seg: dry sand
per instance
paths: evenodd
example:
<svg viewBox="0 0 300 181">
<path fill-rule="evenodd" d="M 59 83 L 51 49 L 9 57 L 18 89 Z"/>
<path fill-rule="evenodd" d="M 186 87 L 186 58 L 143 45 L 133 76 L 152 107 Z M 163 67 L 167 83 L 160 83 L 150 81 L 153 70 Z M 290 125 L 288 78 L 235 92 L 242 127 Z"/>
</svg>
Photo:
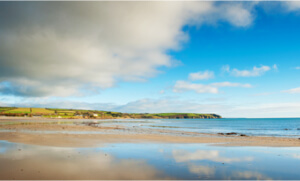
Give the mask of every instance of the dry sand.
<svg viewBox="0 0 300 181">
<path fill-rule="evenodd" d="M 168 130 L 148 129 L 144 133 L 142 129 L 137 129 L 139 132 L 127 129 L 121 126 L 105 127 L 95 127 L 86 125 L 64 124 L 38 124 L 16 125 L 0 125 L 0 130 L 5 130 L 5 132 L 0 132 L 0 140 L 6 140 L 12 142 L 29 144 L 53 146 L 68 147 L 91 147 L 109 143 L 122 143 L 126 142 L 137 143 L 153 142 L 164 143 L 204 143 L 223 146 L 261 146 L 284 147 L 300 147 L 300 140 L 296 138 L 265 137 L 249 136 L 241 137 L 243 136 L 229 136 L 210 134 L 173 131 Z M 96 134 L 84 134 L 68 133 L 68 131 L 88 131 L 99 132 Z M 39 131 L 58 131 L 54 133 L 42 133 Z M 30 132 L 20 131 L 22 130 L 26 130 Z M 2 123 L 5 119 L 0 120 Z M 64 133 L 60 132 L 64 130 Z"/>
</svg>

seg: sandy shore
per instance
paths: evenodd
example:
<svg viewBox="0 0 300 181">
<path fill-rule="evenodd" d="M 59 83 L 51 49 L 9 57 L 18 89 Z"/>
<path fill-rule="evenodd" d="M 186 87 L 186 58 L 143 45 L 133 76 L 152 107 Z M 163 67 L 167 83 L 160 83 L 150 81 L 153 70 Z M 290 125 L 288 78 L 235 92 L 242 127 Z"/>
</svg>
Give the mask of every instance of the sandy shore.
<svg viewBox="0 0 300 181">
<path fill-rule="evenodd" d="M 5 140 L 13 142 L 29 144 L 53 146 L 68 147 L 91 147 L 109 143 L 122 143 L 127 142 L 134 143 L 147 142 L 170 143 L 204 143 L 223 146 L 260 146 L 283 147 L 300 147 L 300 140 L 296 138 L 265 137 L 249 136 L 232 136 L 209 134 L 173 131 L 161 129 L 140 129 L 130 130 L 118 125 L 95 127 L 90 125 L 74 124 L 38 124 L 29 124 L 21 125 L 23 124 L 10 125 L 0 124 L 0 140 Z M 86 134 L 78 134 L 73 132 L 76 131 L 86 131 Z M 44 131 L 53 131 L 53 133 L 43 132 Z M 90 130 L 95 134 L 88 134 Z M 7 120 L 1 119 L 0 123 Z"/>
<path fill-rule="evenodd" d="M 108 127 L 106 126 L 96 127 L 84 125 L 78 125 L 60 124 L 37 124 L 29 125 L 31 124 L 27 124 L 23 125 L 0 125 L 0 129 L 5 130 L 22 131 L 20 130 L 35 131 L 99 131 L 103 130 L 120 129 L 125 129 L 121 126 L 114 126 Z"/>
</svg>

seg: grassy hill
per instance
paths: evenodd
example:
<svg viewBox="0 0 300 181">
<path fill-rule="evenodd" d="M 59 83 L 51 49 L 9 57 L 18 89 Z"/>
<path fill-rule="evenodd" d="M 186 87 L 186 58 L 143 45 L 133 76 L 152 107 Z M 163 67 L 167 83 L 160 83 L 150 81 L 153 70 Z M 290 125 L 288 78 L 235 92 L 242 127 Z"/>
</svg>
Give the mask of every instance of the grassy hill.
<svg viewBox="0 0 300 181">
<path fill-rule="evenodd" d="M 209 114 L 187 113 L 126 113 L 106 111 L 92 110 L 70 109 L 43 108 L 28 108 L 6 107 L 0 107 L 0 116 L 25 116 L 30 117 L 34 116 L 54 118 L 93 118 L 104 119 L 123 118 L 146 119 L 212 119 L 221 118 L 221 116 L 216 114 Z"/>
<path fill-rule="evenodd" d="M 6 113 L 25 113 L 29 114 L 27 113 L 40 114 L 53 114 L 54 112 L 53 110 L 49 110 L 44 108 L 12 108 L 14 109 L 10 109 L 3 112 Z"/>
</svg>

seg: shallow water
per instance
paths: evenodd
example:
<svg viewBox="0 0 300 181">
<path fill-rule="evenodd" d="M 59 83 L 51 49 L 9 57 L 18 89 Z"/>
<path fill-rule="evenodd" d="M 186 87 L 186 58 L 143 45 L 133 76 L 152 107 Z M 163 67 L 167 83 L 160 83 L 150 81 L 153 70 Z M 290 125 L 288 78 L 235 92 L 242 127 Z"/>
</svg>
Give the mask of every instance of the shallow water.
<svg viewBox="0 0 300 181">
<path fill-rule="evenodd" d="M 280 148 L 258 147 L 232 147 L 210 146 L 203 144 L 155 144 L 151 143 L 147 144 L 140 143 L 136 144 L 130 143 L 100 145 L 93 148 L 69 148 L 28 145 L 4 141 L 0 141 L 0 179 L 215 179 L 286 179 L 300 179 L 300 148 Z"/>
<path fill-rule="evenodd" d="M 221 119 L 168 119 L 150 120 L 146 120 L 149 122 L 135 124 L 135 126 L 140 126 L 145 128 L 160 129 L 164 129 L 182 131 L 202 133 L 213 133 L 215 134 L 220 133 L 224 133 L 235 132 L 255 136 L 265 136 L 288 137 L 300 137 L 300 118 L 238 118 L 225 118 Z M 133 123 L 131 124 L 127 123 L 123 123 L 134 127 Z"/>
</svg>

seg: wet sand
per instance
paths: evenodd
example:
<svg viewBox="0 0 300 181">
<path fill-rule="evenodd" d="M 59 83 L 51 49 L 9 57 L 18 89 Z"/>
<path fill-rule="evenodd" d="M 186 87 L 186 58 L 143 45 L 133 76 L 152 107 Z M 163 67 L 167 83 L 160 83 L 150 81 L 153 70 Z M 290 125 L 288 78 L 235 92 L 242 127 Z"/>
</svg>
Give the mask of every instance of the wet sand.
<svg viewBox="0 0 300 181">
<path fill-rule="evenodd" d="M 148 142 L 151 143 L 155 142 L 164 143 L 204 143 L 222 146 L 258 146 L 281 147 L 300 147 L 300 140 L 296 138 L 267 137 L 249 136 L 233 136 L 210 134 L 173 131 L 161 129 L 128 129 L 118 125 L 95 127 L 93 125 L 71 124 L 55 124 L 35 123 L 33 124 L 16 124 L 10 125 L 0 124 L 0 140 L 6 140 L 11 142 L 50 146 L 71 147 L 89 147 L 109 143 L 136 143 L 140 142 L 144 143 Z M 75 131 L 88 132 L 84 134 L 78 134 L 73 132 Z M 0 123 L 6 121 L 5 119 L 1 119 Z M 46 131 L 53 131 L 53 133 L 49 133 Z M 90 131 L 94 133 L 94 134 L 87 133 Z"/>
<path fill-rule="evenodd" d="M 41 123 L 39 124 L 27 124 L 21 125 L 23 124 L 17 125 L 0 125 L 0 129 L 10 130 L 19 131 L 23 130 L 34 131 L 77 131 L 97 131 L 115 129 L 125 129 L 121 126 L 117 126 L 106 127 L 108 126 L 95 127 L 86 125 L 66 124 L 53 124 Z"/>
</svg>

